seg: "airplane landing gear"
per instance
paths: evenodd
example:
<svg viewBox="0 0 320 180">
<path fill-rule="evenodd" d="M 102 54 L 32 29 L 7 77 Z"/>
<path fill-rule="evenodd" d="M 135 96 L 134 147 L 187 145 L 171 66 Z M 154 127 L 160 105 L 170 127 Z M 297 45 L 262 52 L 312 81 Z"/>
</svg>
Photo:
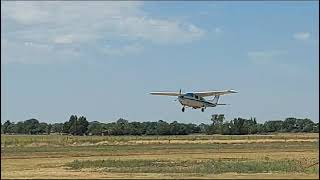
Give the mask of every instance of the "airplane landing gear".
<svg viewBox="0 0 320 180">
<path fill-rule="evenodd" d="M 183 113 L 185 111 L 185 107 L 183 107 L 182 110 Z"/>
<path fill-rule="evenodd" d="M 204 108 L 202 108 L 201 111 L 204 112 Z"/>
</svg>

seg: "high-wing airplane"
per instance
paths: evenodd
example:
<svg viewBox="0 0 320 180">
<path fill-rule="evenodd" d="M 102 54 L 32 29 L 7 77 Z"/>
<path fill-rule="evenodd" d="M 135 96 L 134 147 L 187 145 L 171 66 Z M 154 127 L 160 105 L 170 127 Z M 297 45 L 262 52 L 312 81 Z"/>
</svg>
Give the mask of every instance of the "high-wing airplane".
<svg viewBox="0 0 320 180">
<path fill-rule="evenodd" d="M 233 93 L 237 93 L 237 91 L 233 90 L 214 91 L 196 92 L 185 93 L 181 93 L 181 88 L 179 92 L 152 92 L 149 94 L 156 95 L 175 96 L 177 96 L 179 101 L 183 106 L 182 111 L 183 112 L 185 111 L 185 107 L 191 107 L 195 109 L 201 108 L 202 113 L 206 107 L 215 107 L 219 105 L 227 105 L 225 104 L 219 104 L 218 101 L 220 96 Z M 213 96 L 215 97 L 211 100 L 207 100 L 202 97 L 206 97 L 208 96 Z"/>
</svg>

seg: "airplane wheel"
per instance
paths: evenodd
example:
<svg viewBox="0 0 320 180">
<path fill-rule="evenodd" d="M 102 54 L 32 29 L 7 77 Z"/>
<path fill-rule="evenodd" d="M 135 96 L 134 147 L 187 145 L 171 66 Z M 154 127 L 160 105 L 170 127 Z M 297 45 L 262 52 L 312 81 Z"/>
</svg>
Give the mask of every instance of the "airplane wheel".
<svg viewBox="0 0 320 180">
<path fill-rule="evenodd" d="M 182 109 L 182 112 L 186 111 L 185 110 L 184 106 Z"/>
<path fill-rule="evenodd" d="M 202 108 L 201 111 L 204 112 L 204 108 Z"/>
</svg>

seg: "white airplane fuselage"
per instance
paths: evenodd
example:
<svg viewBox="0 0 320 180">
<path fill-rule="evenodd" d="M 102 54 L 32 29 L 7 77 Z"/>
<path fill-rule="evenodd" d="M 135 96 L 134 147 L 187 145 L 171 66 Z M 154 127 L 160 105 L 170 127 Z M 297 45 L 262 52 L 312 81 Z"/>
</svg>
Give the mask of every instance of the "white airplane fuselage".
<svg viewBox="0 0 320 180">
<path fill-rule="evenodd" d="M 184 106 L 191 107 L 195 109 L 199 108 L 214 107 L 218 104 L 208 101 L 203 98 L 192 93 L 188 93 L 186 94 L 180 95 L 178 98 L 179 102 Z"/>
</svg>

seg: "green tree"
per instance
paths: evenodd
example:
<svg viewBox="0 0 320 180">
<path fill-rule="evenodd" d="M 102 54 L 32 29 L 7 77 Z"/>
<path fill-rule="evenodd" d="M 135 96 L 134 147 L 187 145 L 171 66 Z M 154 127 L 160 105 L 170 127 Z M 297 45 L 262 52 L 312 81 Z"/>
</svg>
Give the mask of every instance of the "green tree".
<svg viewBox="0 0 320 180">
<path fill-rule="evenodd" d="M 121 118 L 117 120 L 117 121 L 113 126 L 113 130 L 112 128 L 113 135 L 128 135 L 130 130 L 129 123 L 127 120 Z"/>
<path fill-rule="evenodd" d="M 87 132 L 89 123 L 88 122 L 84 116 L 80 116 L 82 117 L 78 117 L 80 118 L 74 121 L 73 122 L 73 118 L 72 121 L 69 121 L 70 125 L 70 127 L 69 132 L 73 135 L 85 135 Z"/>
<path fill-rule="evenodd" d="M 37 129 L 36 130 L 36 134 L 42 134 L 47 133 L 48 125 L 47 123 L 41 122 L 43 123 L 39 123 Z"/>
<path fill-rule="evenodd" d="M 254 124 L 257 124 L 256 118 L 255 117 L 253 118 Z"/>
<path fill-rule="evenodd" d="M 175 121 L 169 124 L 169 134 L 172 135 L 186 135 L 190 133 L 190 132 L 197 131 L 197 130 L 194 124 L 186 124 L 188 125 L 181 123 L 177 123 L 179 122 Z M 200 128 L 198 128 L 199 130 L 200 132 Z"/>
<path fill-rule="evenodd" d="M 68 121 L 63 124 L 63 133 L 71 133 L 71 126 L 75 124 L 77 120 L 77 116 L 75 115 L 71 115 L 70 119 L 68 120 L 70 121 Z M 75 131 L 74 129 L 73 131 Z"/>
<path fill-rule="evenodd" d="M 26 129 L 25 124 L 24 122 L 18 122 L 14 127 L 13 129 L 14 133 L 21 134 L 27 134 L 28 133 Z"/>
<path fill-rule="evenodd" d="M 232 132 L 235 132 L 232 134 L 239 135 L 243 135 L 248 133 L 244 128 L 245 119 L 239 118 L 235 119 L 233 121 L 233 126 L 231 126 L 232 131 L 233 130 Z"/>
<path fill-rule="evenodd" d="M 142 123 L 138 122 L 131 122 L 133 123 L 129 123 L 129 134 L 132 135 L 140 135 L 145 134 L 145 130 Z"/>
<path fill-rule="evenodd" d="M 228 122 L 224 122 L 226 123 L 223 123 L 222 128 L 222 134 L 225 135 L 229 135 L 233 134 L 231 130 L 232 124 Z"/>
<path fill-rule="evenodd" d="M 299 131 L 300 132 L 312 132 L 314 124 L 313 121 L 309 120 L 311 119 L 306 118 L 304 119 L 297 119 L 297 123 Z"/>
<path fill-rule="evenodd" d="M 202 123 L 199 125 L 200 133 L 208 134 L 209 129 L 209 125 L 207 124 Z"/>
<path fill-rule="evenodd" d="M 310 127 L 314 125 L 314 124 L 311 120 L 306 118 L 304 119 L 299 119 L 291 117 L 292 118 L 286 118 L 284 122 L 283 123 L 283 128 L 282 126 L 283 131 L 288 132 L 303 132 L 305 130 L 310 130 Z"/>
<path fill-rule="evenodd" d="M 224 114 L 213 114 L 211 120 L 212 120 L 212 124 L 210 128 L 209 129 L 209 134 L 220 134 L 224 133 L 222 131 L 223 127 L 222 127 L 224 119 L 225 119 Z"/>
<path fill-rule="evenodd" d="M 62 133 L 63 131 L 64 124 L 62 123 L 56 123 L 52 124 L 52 126 L 51 131 L 54 133 Z"/>
<path fill-rule="evenodd" d="M 27 134 L 38 134 L 39 132 L 39 121 L 36 119 L 28 119 L 30 120 L 26 120 L 24 123 L 25 129 Z"/>
<path fill-rule="evenodd" d="M 115 132 L 116 123 L 114 122 L 110 123 L 108 123 L 103 126 L 103 134 L 106 135 L 116 135 Z"/>
<path fill-rule="evenodd" d="M 78 119 L 79 129 L 78 134 L 81 135 L 83 135 L 87 133 L 89 123 L 86 118 L 87 117 L 82 116 Z"/>
<path fill-rule="evenodd" d="M 162 120 L 159 120 L 157 123 L 156 129 L 157 135 L 169 135 L 170 133 L 170 128 L 168 123 Z"/>
<path fill-rule="evenodd" d="M 266 130 L 264 124 L 258 124 L 256 125 L 257 129 L 257 133 L 261 134 L 266 133 Z"/>
<path fill-rule="evenodd" d="M 319 123 L 315 123 L 313 127 L 313 128 L 312 132 L 315 133 L 319 133 Z"/>
<path fill-rule="evenodd" d="M 3 133 L 5 134 L 9 133 L 13 133 L 14 131 L 14 123 L 11 123 L 10 120 L 7 120 L 3 125 Z"/>
<path fill-rule="evenodd" d="M 170 134 L 175 135 L 177 135 L 178 134 L 180 130 L 180 126 L 178 122 L 177 121 L 173 121 L 175 122 L 170 123 L 169 128 L 170 126 Z"/>
<path fill-rule="evenodd" d="M 193 133 L 199 133 L 200 131 L 200 127 L 198 125 L 191 123 L 190 123 L 186 125 L 185 124 L 181 124 L 181 125 L 185 125 L 187 129 L 186 133 L 188 134 Z"/>
<path fill-rule="evenodd" d="M 94 122 L 90 122 L 88 126 L 88 134 L 97 135 L 102 135 L 103 131 L 103 124 L 97 121 L 92 121 Z"/>
<path fill-rule="evenodd" d="M 257 132 L 257 124 L 255 120 L 255 117 L 254 119 L 252 118 L 248 119 L 250 120 L 245 120 L 244 126 L 246 130 L 246 133 L 249 134 L 256 134 Z"/>
<path fill-rule="evenodd" d="M 274 120 L 276 121 L 266 121 L 264 124 L 266 132 L 278 132 L 282 130 L 283 128 L 283 121 L 279 120 Z"/>
<path fill-rule="evenodd" d="M 53 125 L 49 124 L 47 125 L 45 130 L 46 134 L 50 134 L 52 130 L 52 126 Z"/>
<path fill-rule="evenodd" d="M 144 122 L 143 124 L 145 125 L 146 129 L 146 135 L 156 135 L 158 134 L 157 129 L 157 122 Z"/>
<path fill-rule="evenodd" d="M 284 122 L 283 121 L 283 126 L 282 128 L 284 132 L 297 132 L 298 130 L 298 126 L 296 118 L 290 117 L 292 118 L 286 118 Z"/>
</svg>

